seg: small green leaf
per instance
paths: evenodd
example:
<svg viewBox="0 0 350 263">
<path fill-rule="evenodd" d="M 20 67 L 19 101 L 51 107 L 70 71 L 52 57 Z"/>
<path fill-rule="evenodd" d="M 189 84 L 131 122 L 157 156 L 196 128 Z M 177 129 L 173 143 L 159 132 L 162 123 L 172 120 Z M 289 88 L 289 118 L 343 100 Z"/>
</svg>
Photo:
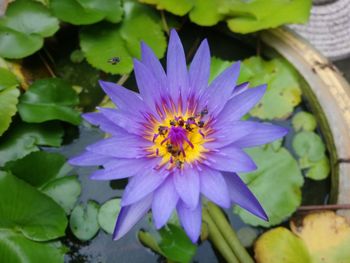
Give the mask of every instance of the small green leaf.
<svg viewBox="0 0 350 263">
<path fill-rule="evenodd" d="M 234 1 L 226 1 L 221 8 L 225 10 L 225 14 L 228 19 L 226 20 L 229 28 L 234 32 L 241 33 L 249 33 L 264 29 L 277 27 L 283 24 L 290 23 L 303 23 L 307 22 L 310 14 L 312 0 L 291 0 L 287 1 L 283 0 L 279 0 L 267 3 L 266 1 L 256 0 L 245 1 L 239 0 Z"/>
<path fill-rule="evenodd" d="M 45 241 L 57 238 L 64 235 L 67 224 L 67 219 L 63 209 L 50 198 L 25 182 L 10 174 L 0 171 L 0 191 L 1 195 L 0 202 L 0 228 L 15 229 L 29 239 L 37 241 Z"/>
<path fill-rule="evenodd" d="M 181 227 L 172 224 L 168 224 L 166 227 L 162 228 L 159 232 L 161 237 L 161 242 L 160 240 L 159 246 L 166 258 L 176 262 L 186 263 L 191 261 L 197 250 L 197 246 L 193 244 L 184 231 Z"/>
<path fill-rule="evenodd" d="M 77 176 L 66 176 L 57 179 L 50 182 L 41 189 L 42 192 L 49 196 L 61 206 L 65 210 L 66 214 L 70 214 L 76 203 L 81 193 L 81 186 Z"/>
<path fill-rule="evenodd" d="M 163 57 L 166 47 L 166 39 L 162 30 L 159 16 L 153 10 L 134 1 L 127 1 L 124 3 L 125 17 L 122 23 L 118 25 L 103 23 L 88 27 L 81 31 L 80 38 L 80 46 L 86 57 L 88 62 L 93 66 L 109 73 L 124 74 L 128 73 L 133 69 L 132 60 L 133 57 L 140 58 L 140 43 L 143 39 L 154 51 L 158 57 Z M 107 62 L 111 59 L 117 56 L 120 58 L 120 62 L 114 65 Z"/>
<path fill-rule="evenodd" d="M 313 131 L 316 129 L 317 125 L 316 118 L 310 113 L 304 111 L 300 111 L 293 117 L 292 122 L 293 127 L 296 132 L 304 130 L 305 131 Z"/>
<path fill-rule="evenodd" d="M 277 152 L 270 146 L 267 147 L 247 149 L 248 154 L 252 157 L 258 168 L 256 171 L 240 175 L 244 181 L 257 198 L 269 217 L 268 223 L 260 219 L 239 207 L 235 207 L 234 211 L 240 216 L 245 223 L 255 226 L 263 226 L 267 227 L 279 224 L 294 212 L 301 202 L 301 187 L 303 184 L 303 177 L 297 163 L 290 153 L 282 146 Z"/>
<path fill-rule="evenodd" d="M 114 230 L 116 220 L 120 211 L 120 200 L 118 197 L 117 199 L 113 199 L 109 200 L 102 205 L 99 211 L 98 218 L 98 222 L 102 229 L 106 232 L 110 234 L 112 234 Z"/>
<path fill-rule="evenodd" d="M 58 21 L 55 17 L 52 16 L 47 8 L 39 2 L 23 0 L 16 0 L 10 4 L 4 17 L 0 21 L 0 56 L 7 58 L 21 58 L 29 55 L 40 49 L 43 44 L 43 37 L 48 37 L 53 35 L 59 28 Z"/>
<path fill-rule="evenodd" d="M 70 218 L 70 228 L 75 236 L 82 241 L 86 241 L 91 239 L 95 236 L 99 229 L 99 226 L 97 218 L 99 209 L 99 205 L 96 201 L 89 200 L 85 208 L 82 204 L 75 207 L 72 212 Z"/>
<path fill-rule="evenodd" d="M 76 125 L 81 121 L 79 112 L 73 109 L 72 107 L 78 104 L 79 101 L 76 93 L 68 83 L 61 79 L 55 78 L 50 78 L 48 79 L 43 79 L 35 81 L 29 88 L 25 94 L 21 96 L 18 107 L 20 115 L 23 121 L 27 122 L 38 123 L 50 120 L 60 120 L 69 122 Z"/>
<path fill-rule="evenodd" d="M 292 144 L 294 150 L 299 157 L 307 157 L 311 162 L 315 162 L 321 160 L 325 155 L 325 146 L 320 136 L 313 132 L 305 131 L 296 134 L 293 139 Z"/>
<path fill-rule="evenodd" d="M 199 25 L 204 26 L 212 26 L 216 24 L 220 21 L 224 19 L 225 15 L 220 12 L 219 8 L 220 4 L 220 0 L 194 0 L 195 4 L 194 3 L 194 8 L 190 11 L 189 16 L 191 21 Z"/>
<path fill-rule="evenodd" d="M 61 126 L 57 123 L 33 124 L 28 124 L 22 123 L 12 128 L 1 138 L 0 143 L 0 166 L 11 160 L 15 160 L 21 158 L 30 153 L 39 150 L 38 145 L 55 146 L 57 147 L 61 145 L 63 134 L 63 130 Z"/>
<path fill-rule="evenodd" d="M 301 101 L 301 91 L 299 81 L 299 75 L 292 66 L 288 64 L 288 62 L 280 58 L 276 58 L 267 62 L 260 57 L 252 57 L 243 61 L 241 72 L 239 78 L 239 83 L 249 81 L 251 87 L 258 86 L 258 85 L 267 84 L 268 86 L 267 90 L 260 102 L 250 111 L 251 116 L 269 120 L 276 119 L 284 119 L 291 115 L 294 109 Z"/>
<path fill-rule="evenodd" d="M 22 235 L 14 231 L 5 229 L 0 229 L 0 256 L 1 262 L 12 263 L 23 263 L 21 262 L 31 263 L 48 262 L 48 258 L 50 263 L 60 263 L 64 262 L 64 251 L 61 246 L 57 247 L 57 242 L 36 242 L 26 238 Z"/>
<path fill-rule="evenodd" d="M 65 157 L 60 154 L 56 153 L 52 153 L 41 151 L 37 151 L 39 152 L 34 152 L 22 158 L 12 162 L 7 163 L 6 169 L 11 171 L 12 174 L 25 181 L 35 187 L 39 187 L 45 184 L 56 177 L 62 167 L 66 161 Z"/>
<path fill-rule="evenodd" d="M 330 172 L 330 166 L 328 158 L 325 155 L 322 159 L 314 163 L 312 163 L 311 168 L 307 171 L 305 176 L 308 178 L 315 180 L 321 180 L 326 179 Z"/>
<path fill-rule="evenodd" d="M 20 94 L 19 90 L 14 86 L 0 91 L 0 103 L 1 107 L 0 114 L 0 137 L 9 127 L 13 117 L 17 111 L 17 107 L 16 106 L 18 102 L 18 98 Z"/>
<path fill-rule="evenodd" d="M 50 0 L 50 8 L 57 17 L 63 21 L 68 22 L 75 25 L 83 25 L 92 24 L 100 21 L 106 19 L 110 21 L 115 23 L 120 21 L 122 17 L 123 12 L 120 0 Z"/>
</svg>

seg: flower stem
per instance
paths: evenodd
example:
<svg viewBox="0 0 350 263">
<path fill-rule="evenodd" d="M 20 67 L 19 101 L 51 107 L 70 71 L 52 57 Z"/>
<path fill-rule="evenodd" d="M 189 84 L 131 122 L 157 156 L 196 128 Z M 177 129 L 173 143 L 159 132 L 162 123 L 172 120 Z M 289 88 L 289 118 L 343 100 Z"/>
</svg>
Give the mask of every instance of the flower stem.
<svg viewBox="0 0 350 263">
<path fill-rule="evenodd" d="M 221 234 L 215 223 L 209 214 L 206 208 L 204 208 L 203 211 L 203 220 L 208 226 L 209 234 L 209 238 L 212 242 L 213 244 L 227 262 L 232 263 L 239 263 L 238 259 L 232 251 L 228 244 L 226 243 L 224 238 Z"/>
<path fill-rule="evenodd" d="M 242 244 L 240 242 L 235 232 L 227 220 L 224 214 L 221 209 L 214 204 L 210 202 L 208 202 L 207 207 L 210 217 L 212 218 L 216 225 L 218 229 L 230 247 L 241 263 L 254 263 L 254 261 L 249 254 Z"/>
</svg>

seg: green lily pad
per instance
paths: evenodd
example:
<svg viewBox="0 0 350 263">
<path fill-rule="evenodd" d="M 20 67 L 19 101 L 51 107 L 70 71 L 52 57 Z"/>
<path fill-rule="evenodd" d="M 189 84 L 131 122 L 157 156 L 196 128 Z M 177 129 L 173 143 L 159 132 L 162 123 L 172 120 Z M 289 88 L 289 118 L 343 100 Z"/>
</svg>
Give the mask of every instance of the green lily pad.
<svg viewBox="0 0 350 263">
<path fill-rule="evenodd" d="M 86 241 L 91 239 L 95 236 L 99 229 L 99 226 L 97 218 L 99 209 L 99 205 L 96 201 L 89 200 L 85 207 L 81 204 L 75 207 L 72 212 L 70 218 L 70 228 L 75 236 L 82 241 Z"/>
<path fill-rule="evenodd" d="M 296 263 L 300 262 L 307 263 L 311 263 L 313 262 L 310 255 L 304 242 L 287 229 L 282 227 L 278 227 L 267 232 L 262 235 L 257 241 L 254 248 L 256 261 L 260 263 L 279 263 L 283 262 L 288 263 Z"/>
<path fill-rule="evenodd" d="M 4 165 L 7 161 L 15 160 L 21 158 L 30 153 L 39 150 L 38 145 L 55 146 L 57 147 L 61 145 L 63 134 L 63 130 L 59 123 L 31 124 L 22 123 L 12 128 L 1 138 L 0 143 L 0 166 Z"/>
<path fill-rule="evenodd" d="M 25 181 L 35 187 L 39 187 L 45 184 L 56 177 L 59 172 L 66 161 L 65 157 L 60 154 L 56 153 L 52 153 L 41 151 L 36 151 L 38 152 L 33 152 L 26 156 L 22 158 L 12 162 L 7 163 L 6 169 L 10 170 L 12 174 Z"/>
<path fill-rule="evenodd" d="M 1 262 L 16 263 L 21 263 L 23 262 L 30 263 L 47 262 L 48 259 L 50 259 L 50 263 L 60 263 L 64 262 L 64 250 L 61 246 L 57 247 L 57 242 L 36 242 L 26 238 L 22 235 L 14 231 L 5 229 L 0 229 L 0 256 Z"/>
<path fill-rule="evenodd" d="M 179 1 L 173 0 L 140 0 L 144 3 L 155 5 L 157 9 L 166 10 L 171 13 L 182 16 L 188 13 L 192 22 L 204 26 L 212 26 L 225 19 L 231 31 L 241 33 L 248 33 L 289 23 L 302 23 L 307 22 L 310 13 L 311 5 L 311 0 L 292 0 L 287 2 L 283 0 L 277 0 L 272 2 L 256 0 L 245 1 L 241 0 L 224 1 L 220 0 L 183 0 Z"/>
<path fill-rule="evenodd" d="M 103 23 L 85 28 L 81 31 L 80 38 L 80 45 L 82 50 L 85 54 L 87 61 L 93 66 L 109 73 L 124 74 L 128 73 L 133 69 L 132 60 L 133 57 L 140 57 L 140 41 L 143 40 L 152 48 L 158 57 L 163 57 L 166 47 L 166 39 L 161 25 L 159 16 L 153 10 L 134 1 L 128 1 L 124 3 L 125 15 L 124 19 L 120 25 L 116 25 Z M 107 62 L 108 60 L 117 56 L 120 58 L 120 63 L 113 65 Z"/>
<path fill-rule="evenodd" d="M 263 226 L 268 227 L 279 224 L 294 212 L 301 203 L 301 188 L 303 184 L 303 177 L 297 163 L 288 150 L 282 147 L 277 152 L 270 146 L 259 148 L 252 148 L 247 150 L 248 154 L 252 157 L 256 164 L 258 169 L 250 173 L 241 174 L 242 178 L 259 201 L 269 217 L 268 223 L 262 220 L 239 207 L 235 207 L 234 210 L 241 218 L 246 223 L 255 226 Z"/>
<path fill-rule="evenodd" d="M 313 132 L 305 131 L 296 134 L 293 139 L 292 144 L 294 150 L 299 157 L 304 157 L 308 158 L 311 162 L 315 162 L 321 160 L 325 155 L 325 146 L 320 136 Z"/>
<path fill-rule="evenodd" d="M 316 119 L 311 113 L 303 111 L 298 112 L 294 117 L 293 115 L 292 123 L 293 127 L 296 132 L 301 131 L 313 131 L 316 129 L 317 125 Z"/>
<path fill-rule="evenodd" d="M 0 202 L 0 229 L 6 229 L 15 230 L 19 233 L 22 233 L 25 237 L 35 241 L 45 241 L 64 236 L 67 223 L 67 219 L 63 209 L 50 198 L 22 180 L 10 174 L 0 171 L 0 191 L 1 195 Z"/>
<path fill-rule="evenodd" d="M 0 103 L 1 107 L 0 116 L 0 137 L 9 127 L 13 117 L 17 111 L 17 107 L 16 106 L 18 102 L 18 98 L 20 94 L 19 90 L 14 86 L 0 91 Z"/>
<path fill-rule="evenodd" d="M 5 68 L 0 67 L 0 91 L 4 90 L 4 89 L 16 87 L 18 85 L 18 81 L 15 75 L 7 69 Z"/>
<path fill-rule="evenodd" d="M 257 86 L 266 83 L 268 87 L 266 92 L 261 100 L 250 112 L 252 116 L 267 120 L 278 119 L 284 119 L 291 115 L 294 109 L 301 101 L 301 91 L 299 81 L 299 76 L 293 67 L 286 61 L 280 58 L 276 58 L 270 61 L 266 61 L 259 57 L 252 57 L 243 61 L 241 73 L 239 79 L 239 83 L 249 81 L 251 87 Z"/>
<path fill-rule="evenodd" d="M 194 0 L 140 0 L 140 2 L 150 4 L 156 5 L 156 8 L 162 10 L 164 9 L 176 15 L 182 16 L 184 15 L 189 11 L 190 11 L 193 6 Z"/>
<path fill-rule="evenodd" d="M 65 210 L 66 214 L 70 214 L 76 203 L 81 193 L 81 185 L 79 181 L 77 176 L 67 176 L 56 179 L 50 182 L 41 189 L 42 192 L 49 196 L 61 206 Z"/>
<path fill-rule="evenodd" d="M 249 1 L 232 1 L 224 2 L 222 9 L 225 9 L 225 15 L 229 17 L 226 21 L 228 26 L 231 31 L 239 33 L 249 33 L 264 29 L 277 27 L 283 24 L 290 23 L 303 23 L 307 22 L 310 14 L 311 4 L 312 0 L 294 0 L 288 1 L 280 0 L 271 2 L 256 0 Z"/>
<path fill-rule="evenodd" d="M 111 22 L 115 23 L 119 22 L 122 18 L 123 11 L 120 0 L 71 0 L 50 0 L 50 8 L 54 14 L 56 16 L 63 21 L 76 25 L 83 25 L 92 24 L 100 21 L 105 19 Z"/>
<path fill-rule="evenodd" d="M 72 108 L 79 103 L 78 95 L 76 93 L 68 83 L 61 79 L 55 78 L 50 78 L 48 79 L 43 79 L 35 81 L 29 88 L 25 94 L 21 96 L 18 108 L 22 120 L 26 122 L 38 123 L 50 120 L 60 120 L 69 122 L 76 125 L 80 123 L 80 113 Z"/>
<path fill-rule="evenodd" d="M 322 180 L 328 177 L 328 176 L 330 172 L 330 165 L 329 160 L 325 155 L 325 157 L 318 161 L 314 163 L 312 163 L 311 168 L 307 171 L 305 176 L 308 178 L 315 180 Z"/>
<path fill-rule="evenodd" d="M 0 19 L 0 56 L 7 58 L 21 58 L 30 55 L 41 48 L 43 44 L 43 38 L 51 36 L 57 31 L 59 27 L 58 20 L 50 14 L 49 10 L 45 6 L 38 2 L 34 1 L 20 0 L 16 0 L 10 4 L 6 12 L 6 16 Z"/>
<path fill-rule="evenodd" d="M 98 222 L 102 229 L 106 232 L 110 234 L 112 234 L 115 226 L 116 220 L 120 211 L 120 198 L 115 198 L 117 199 L 113 199 L 109 200 L 103 204 L 100 208 L 98 216 Z"/>
<path fill-rule="evenodd" d="M 197 246 L 193 244 L 182 228 L 178 226 L 169 223 L 166 227 L 162 228 L 159 232 L 161 239 L 159 246 L 163 253 L 166 258 L 172 261 L 186 263 L 191 261 L 197 250 Z"/>
</svg>

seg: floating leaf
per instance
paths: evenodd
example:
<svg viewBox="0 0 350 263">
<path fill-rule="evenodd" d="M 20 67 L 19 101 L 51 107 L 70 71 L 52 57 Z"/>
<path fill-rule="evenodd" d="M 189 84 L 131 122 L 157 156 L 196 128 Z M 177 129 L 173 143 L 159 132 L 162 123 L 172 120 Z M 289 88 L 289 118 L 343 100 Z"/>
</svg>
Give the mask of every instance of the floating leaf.
<svg viewBox="0 0 350 263">
<path fill-rule="evenodd" d="M 299 112 L 293 116 L 292 123 L 293 127 L 296 132 L 301 131 L 313 131 L 316 129 L 317 125 L 316 119 L 311 113 L 303 111 L 301 111 Z"/>
<path fill-rule="evenodd" d="M 255 248 L 255 256 L 258 263 L 281 263 L 279 262 L 297 263 L 301 262 L 306 263 L 319 263 L 323 262 L 332 263 L 349 262 L 350 256 L 350 251 L 348 248 L 350 240 L 350 225 L 345 218 L 337 215 L 331 211 L 326 211 L 307 215 L 303 220 L 301 224 L 297 226 L 294 222 L 291 222 L 291 228 L 294 234 L 288 230 L 281 227 L 268 231 L 261 236 L 256 243 Z"/>
<path fill-rule="evenodd" d="M 45 241 L 57 238 L 64 235 L 67 224 L 67 219 L 63 209 L 50 198 L 25 182 L 10 174 L 0 171 L 0 191 L 1 195 L 0 202 L 0 229 L 15 229 L 29 239 L 37 241 Z"/>
<path fill-rule="evenodd" d="M 350 240 L 350 226 L 345 217 L 336 215 L 333 211 L 326 211 L 322 212 L 310 214 L 303 219 L 302 224 L 297 226 L 294 222 L 291 222 L 291 229 L 297 236 L 303 240 L 313 260 L 312 262 L 323 262 L 332 263 L 349 262 L 350 256 L 349 244 Z"/>
<path fill-rule="evenodd" d="M 60 120 L 69 122 L 76 125 L 81 121 L 79 112 L 73 109 L 72 107 L 78 104 L 79 101 L 76 93 L 68 83 L 61 79 L 55 78 L 51 78 L 47 79 L 41 79 L 34 82 L 29 89 L 20 99 L 18 107 L 20 115 L 23 121 L 27 122 L 38 123 L 50 120 Z"/>
<path fill-rule="evenodd" d="M 312 164 L 310 169 L 307 171 L 305 176 L 308 178 L 315 180 L 322 180 L 328 177 L 328 176 L 330 172 L 330 167 L 329 160 L 325 155 L 325 157 L 318 161 Z"/>
<path fill-rule="evenodd" d="M 182 16 L 189 12 L 189 16 L 192 22 L 196 23 L 203 26 L 210 26 L 214 25 L 220 21 L 226 20 L 229 27 L 233 32 L 245 33 L 254 32 L 263 29 L 274 27 L 288 23 L 302 23 L 307 22 L 310 13 L 311 5 L 311 0 L 291 0 L 286 2 L 285 0 L 277 0 L 272 2 L 257 0 L 243 1 L 245 0 L 232 0 L 228 1 L 216 0 L 183 0 L 179 1 L 173 0 L 141 0 L 141 2 L 155 5 L 157 9 L 164 9 L 171 13 Z"/>
<path fill-rule="evenodd" d="M 299 157 L 304 157 L 308 158 L 311 162 L 315 162 L 321 160 L 325 155 L 325 146 L 320 136 L 313 132 L 304 131 L 296 134 L 293 139 L 292 145 L 294 150 Z"/>
<path fill-rule="evenodd" d="M 1 107 L 0 114 L 0 137 L 9 127 L 13 117 L 17 111 L 17 107 L 16 106 L 18 102 L 18 98 L 20 94 L 19 90 L 14 86 L 0 91 L 0 103 Z"/>
<path fill-rule="evenodd" d="M 140 2 L 149 4 L 153 4 L 156 5 L 156 8 L 162 10 L 164 9 L 176 15 L 180 15 L 181 16 L 185 15 L 188 11 L 190 11 L 193 6 L 193 4 L 194 0 L 140 0 Z"/>
<path fill-rule="evenodd" d="M 270 2 L 269 1 L 253 0 L 247 1 L 235 0 L 233 1 L 224 2 L 225 15 L 228 16 L 227 23 L 228 26 L 231 31 L 241 33 L 249 33 L 264 29 L 277 27 L 283 24 L 290 23 L 303 23 L 307 22 L 310 14 L 312 0 L 291 0 L 289 1 L 281 0 Z"/>
<path fill-rule="evenodd" d="M 262 235 L 257 241 L 254 248 L 255 253 L 255 257 L 258 263 L 312 263 L 311 258 L 303 241 L 288 230 L 282 227 L 279 227 L 266 232 Z"/>
<path fill-rule="evenodd" d="M 42 192 L 49 196 L 61 206 L 65 210 L 66 214 L 70 214 L 76 203 L 81 192 L 81 186 L 77 176 L 64 176 L 66 177 L 59 178 L 55 180 L 50 182 L 42 188 Z"/>
<path fill-rule="evenodd" d="M 1 138 L 0 143 L 0 166 L 11 160 L 15 160 L 24 156 L 32 152 L 39 150 L 38 145 L 55 146 L 60 146 L 62 141 L 63 131 L 62 127 L 57 123 L 33 124 L 28 124 L 22 123 L 16 126 L 11 129 Z"/>
<path fill-rule="evenodd" d="M 100 208 L 98 216 L 98 222 L 102 229 L 106 232 L 110 234 L 112 234 L 113 233 L 117 217 L 120 211 L 120 199 L 116 198 L 118 199 L 113 199 L 109 200 L 103 204 Z"/>
<path fill-rule="evenodd" d="M 290 153 L 286 149 L 282 147 L 277 151 L 273 150 L 271 146 L 248 149 L 247 152 L 254 160 L 258 168 L 256 171 L 250 173 L 240 174 L 242 178 L 260 202 L 269 217 L 269 221 L 267 223 L 239 207 L 235 207 L 234 211 L 241 217 L 244 222 L 254 226 L 272 226 L 280 223 L 293 213 L 300 204 L 301 200 L 301 187 L 303 184 L 303 178 L 297 163 Z"/>
<path fill-rule="evenodd" d="M 85 207 L 81 204 L 75 207 L 72 212 L 70 218 L 70 228 L 75 236 L 82 241 L 86 241 L 91 239 L 95 236 L 99 229 L 99 226 L 97 218 L 99 209 L 99 205 L 96 201 L 89 200 Z"/>
<path fill-rule="evenodd" d="M 24 262 L 29 263 L 47 262 L 49 258 L 50 263 L 60 263 L 64 262 L 64 251 L 61 247 L 57 247 L 57 242 L 36 242 L 26 238 L 22 235 L 11 230 L 1 229 L 0 232 L 0 256 L 1 262 L 16 263 Z"/>
<path fill-rule="evenodd" d="M 23 0 L 16 0 L 10 4 L 4 17 L 0 19 L 0 56 L 7 58 L 21 58 L 30 55 L 41 48 L 43 44 L 43 38 L 53 35 L 59 29 L 58 20 L 52 16 L 47 8 L 39 2 Z"/>
<path fill-rule="evenodd" d="M 88 0 L 90 1 L 82 0 L 50 0 L 50 8 L 55 15 L 56 16 L 63 21 L 68 22 L 75 25 L 83 25 L 92 24 L 100 21 L 104 19 L 115 23 L 119 22 L 122 18 L 123 11 L 120 0 Z"/>
<path fill-rule="evenodd" d="M 139 57 L 140 53 L 140 41 L 143 40 L 152 48 L 158 57 L 163 57 L 166 47 L 166 40 L 160 22 L 159 16 L 154 13 L 153 10 L 136 2 L 128 1 L 124 3 L 125 10 L 125 17 L 122 23 L 118 25 L 103 23 L 85 28 L 80 35 L 80 42 L 81 48 L 90 64 L 97 68 L 109 73 L 126 74 L 132 70 L 132 57 Z M 116 56 L 120 57 L 120 62 L 114 66 L 107 61 Z"/>
<path fill-rule="evenodd" d="M 12 174 L 25 181 L 35 187 L 39 187 L 45 184 L 56 177 L 59 172 L 66 161 L 65 157 L 63 155 L 56 153 L 51 153 L 42 151 L 38 151 L 30 154 L 21 159 L 11 162 L 7 163 L 6 169 L 10 170 Z"/>
<path fill-rule="evenodd" d="M 265 61 L 259 57 L 252 57 L 243 61 L 241 73 L 240 72 L 239 82 L 249 81 L 252 87 L 265 83 L 268 84 L 267 91 L 261 101 L 251 110 L 250 114 L 261 119 L 273 120 L 271 119 L 284 119 L 291 115 L 295 106 L 297 106 L 301 101 L 301 91 L 298 79 L 299 77 L 295 69 L 284 60 L 279 57 L 269 61 Z"/>
<path fill-rule="evenodd" d="M 18 82 L 16 76 L 11 72 L 7 69 L 5 68 L 1 68 L 0 66 L 0 91 L 4 90 L 5 89 L 14 87 L 18 85 Z"/>
<path fill-rule="evenodd" d="M 166 227 L 162 228 L 159 232 L 161 237 L 161 242 L 160 240 L 159 246 L 163 253 L 166 258 L 172 261 L 186 263 L 191 261 L 197 250 L 197 246 L 193 244 L 182 228 L 178 226 L 169 223 Z"/>
</svg>

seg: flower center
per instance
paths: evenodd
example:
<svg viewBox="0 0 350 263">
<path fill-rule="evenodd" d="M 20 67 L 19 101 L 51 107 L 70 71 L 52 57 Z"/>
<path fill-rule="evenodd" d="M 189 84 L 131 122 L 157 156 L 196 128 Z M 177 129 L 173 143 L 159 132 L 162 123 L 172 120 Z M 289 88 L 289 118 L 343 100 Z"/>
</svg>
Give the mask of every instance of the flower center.
<svg viewBox="0 0 350 263">
<path fill-rule="evenodd" d="M 202 144 L 207 140 L 206 136 L 210 130 L 208 127 L 207 123 L 204 119 L 208 112 L 205 108 L 204 110 L 197 114 L 189 115 L 191 114 L 185 114 L 181 116 L 168 115 L 161 123 L 155 121 L 152 130 L 152 142 L 155 144 L 146 150 L 150 151 L 149 157 L 161 157 L 160 167 L 164 165 L 168 164 L 168 169 L 176 168 L 181 169 L 185 163 L 193 164 L 193 163 L 202 161 L 203 153 L 207 151 Z"/>
</svg>

